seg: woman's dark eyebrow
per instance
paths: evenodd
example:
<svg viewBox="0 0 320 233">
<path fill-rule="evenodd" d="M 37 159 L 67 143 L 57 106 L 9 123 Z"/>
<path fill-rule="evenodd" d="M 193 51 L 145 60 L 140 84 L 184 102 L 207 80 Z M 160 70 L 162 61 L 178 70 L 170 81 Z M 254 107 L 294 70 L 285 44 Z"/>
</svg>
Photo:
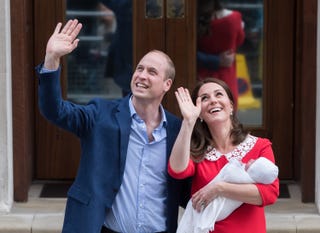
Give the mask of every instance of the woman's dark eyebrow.
<svg viewBox="0 0 320 233">
<path fill-rule="evenodd" d="M 205 93 L 204 94 L 197 96 L 201 98 L 207 96 L 209 94 Z"/>
<path fill-rule="evenodd" d="M 213 92 L 217 92 L 222 91 L 224 90 L 221 88 L 217 89 Z"/>
<path fill-rule="evenodd" d="M 217 89 L 213 91 L 215 93 L 220 92 L 224 89 Z M 208 95 L 208 93 L 203 93 L 203 94 L 198 96 L 198 97 L 202 97 L 206 95 Z"/>
</svg>

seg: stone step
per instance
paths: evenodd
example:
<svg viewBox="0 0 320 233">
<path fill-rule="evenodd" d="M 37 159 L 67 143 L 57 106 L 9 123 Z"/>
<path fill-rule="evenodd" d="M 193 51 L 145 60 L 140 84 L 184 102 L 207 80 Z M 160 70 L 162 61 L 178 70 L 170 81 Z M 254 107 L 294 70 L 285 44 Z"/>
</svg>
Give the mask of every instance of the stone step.
<svg viewBox="0 0 320 233">
<path fill-rule="evenodd" d="M 39 198 L 38 194 L 31 192 L 29 200 L 27 203 L 14 203 L 11 212 L 6 214 L 0 214 L 0 233 L 61 233 L 61 230 L 63 222 L 66 199 L 64 198 Z M 266 212 L 267 230 L 268 233 L 320 233 L 320 216 L 315 204 L 313 203 L 301 203 L 300 199 L 299 188 L 298 186 L 293 184 L 289 186 L 290 198 L 279 199 L 274 205 L 268 206 L 265 208 Z M 41 188 L 33 186 L 32 190 Z"/>
<path fill-rule="evenodd" d="M 28 214 L 12 214 L 0 216 L 0 233 L 61 233 L 62 226 L 63 220 L 63 214 L 56 214 L 38 214 L 34 215 Z"/>
<path fill-rule="evenodd" d="M 4 215 L 0 216 L 0 233 L 61 233 L 63 218 L 64 217 L 62 213 L 50 214 L 42 214 L 30 215 L 32 214 L 12 214 Z M 316 215 L 309 215 L 293 216 L 287 215 L 267 214 L 267 233 L 320 233 L 320 216 Z"/>
</svg>

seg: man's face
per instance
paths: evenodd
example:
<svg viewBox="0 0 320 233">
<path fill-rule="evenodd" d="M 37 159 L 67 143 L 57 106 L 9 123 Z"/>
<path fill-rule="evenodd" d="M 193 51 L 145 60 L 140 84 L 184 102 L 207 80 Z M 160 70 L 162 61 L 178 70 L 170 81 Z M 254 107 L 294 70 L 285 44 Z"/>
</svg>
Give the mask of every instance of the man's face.
<svg viewBox="0 0 320 233">
<path fill-rule="evenodd" d="M 150 52 L 142 58 L 137 66 L 132 78 L 131 83 L 131 89 L 133 94 L 136 98 L 151 99 L 156 99 L 161 100 L 164 95 L 170 88 L 172 84 L 172 80 L 166 78 L 166 72 L 168 65 L 166 58 L 160 53 L 156 52 Z"/>
</svg>

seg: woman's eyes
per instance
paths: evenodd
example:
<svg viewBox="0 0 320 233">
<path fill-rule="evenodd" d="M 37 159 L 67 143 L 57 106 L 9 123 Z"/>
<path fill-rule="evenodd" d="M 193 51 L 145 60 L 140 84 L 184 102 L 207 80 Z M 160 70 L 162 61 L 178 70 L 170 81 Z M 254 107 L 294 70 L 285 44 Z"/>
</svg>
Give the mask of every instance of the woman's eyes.
<svg viewBox="0 0 320 233">
<path fill-rule="evenodd" d="M 216 94 L 215 92 L 215 97 L 219 97 L 223 96 L 223 93 L 221 92 L 217 92 Z M 201 99 L 201 101 L 205 101 L 209 99 L 209 97 L 207 96 L 202 96 Z"/>
<path fill-rule="evenodd" d="M 208 99 L 208 97 L 206 96 L 202 96 L 201 99 L 201 101 L 204 101 Z"/>
</svg>

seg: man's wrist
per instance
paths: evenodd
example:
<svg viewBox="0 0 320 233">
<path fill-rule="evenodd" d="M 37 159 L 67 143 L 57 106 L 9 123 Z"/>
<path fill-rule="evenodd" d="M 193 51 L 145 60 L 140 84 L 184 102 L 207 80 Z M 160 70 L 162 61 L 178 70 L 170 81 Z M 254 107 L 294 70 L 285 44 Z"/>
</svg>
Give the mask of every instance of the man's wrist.
<svg viewBox="0 0 320 233">
<path fill-rule="evenodd" d="M 59 68 L 60 62 L 60 58 L 58 58 L 52 55 L 48 54 L 46 54 L 44 64 L 43 63 L 43 68 L 47 69 L 48 70 L 57 70 Z"/>
</svg>

